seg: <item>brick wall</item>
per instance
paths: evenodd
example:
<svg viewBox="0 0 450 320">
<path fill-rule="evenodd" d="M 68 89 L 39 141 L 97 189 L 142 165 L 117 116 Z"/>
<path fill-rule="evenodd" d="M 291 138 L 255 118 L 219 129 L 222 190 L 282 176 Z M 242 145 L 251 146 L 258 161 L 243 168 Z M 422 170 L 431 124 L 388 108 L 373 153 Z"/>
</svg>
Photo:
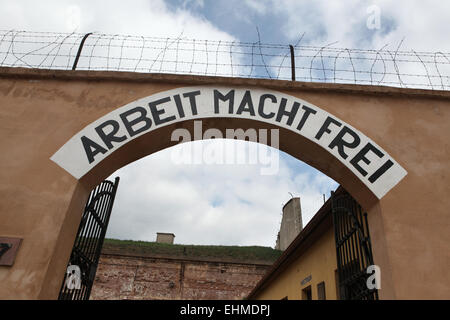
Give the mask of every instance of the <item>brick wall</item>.
<svg viewBox="0 0 450 320">
<path fill-rule="evenodd" d="M 91 294 L 91 299 L 101 300 L 114 299 L 242 299 L 248 294 L 272 264 L 228 262 L 209 260 L 200 260 L 176 258 L 169 258 L 142 256 L 143 257 L 102 253 Z"/>
</svg>

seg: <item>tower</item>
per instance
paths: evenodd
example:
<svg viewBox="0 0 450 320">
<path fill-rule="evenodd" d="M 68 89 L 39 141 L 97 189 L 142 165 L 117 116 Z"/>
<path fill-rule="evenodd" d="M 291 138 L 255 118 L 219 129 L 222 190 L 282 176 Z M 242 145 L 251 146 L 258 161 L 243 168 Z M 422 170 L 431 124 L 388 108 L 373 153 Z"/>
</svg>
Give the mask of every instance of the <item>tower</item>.
<svg viewBox="0 0 450 320">
<path fill-rule="evenodd" d="M 277 238 L 277 243 L 275 249 L 281 250 L 285 250 L 295 238 L 299 234 L 303 227 L 302 221 L 300 199 L 299 197 L 293 197 L 284 205 L 282 211 L 283 211 L 281 224 L 279 232 Z"/>
</svg>

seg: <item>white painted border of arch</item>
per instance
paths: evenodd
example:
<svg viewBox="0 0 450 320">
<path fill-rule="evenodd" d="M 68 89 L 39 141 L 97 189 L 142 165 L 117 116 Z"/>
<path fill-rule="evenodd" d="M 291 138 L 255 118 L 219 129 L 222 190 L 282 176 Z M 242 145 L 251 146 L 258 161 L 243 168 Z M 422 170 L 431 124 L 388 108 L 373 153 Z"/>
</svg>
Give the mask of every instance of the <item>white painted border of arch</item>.
<svg viewBox="0 0 450 320">
<path fill-rule="evenodd" d="M 50 159 L 68 172 L 78 180 L 113 152 L 132 140 L 144 134 L 165 126 L 182 121 L 206 118 L 237 118 L 257 120 L 290 130 L 316 143 L 329 152 L 348 168 L 380 199 L 406 176 L 407 172 L 381 147 L 361 132 L 344 121 L 320 108 L 304 100 L 276 91 L 259 88 L 237 88 L 221 86 L 195 86 L 191 87 L 183 87 L 161 92 L 136 100 L 114 110 L 91 123 L 76 134 L 59 149 Z M 98 154 L 93 163 L 89 163 L 83 146 L 80 139 L 84 135 L 93 141 L 104 146 L 103 142 L 98 136 L 95 130 L 96 127 L 108 120 L 113 120 L 122 124 L 120 114 L 136 107 L 148 107 L 149 103 L 167 97 L 171 97 L 170 101 L 161 105 L 164 109 L 166 116 L 177 115 L 178 111 L 173 98 L 174 95 L 181 95 L 195 91 L 200 91 L 199 95 L 195 97 L 198 114 L 194 116 L 186 106 L 187 101 L 184 97 L 184 104 L 185 118 L 180 118 L 155 126 L 154 121 L 150 129 L 130 137 L 123 124 L 116 134 L 128 137 L 125 141 L 115 143 L 112 149 L 104 154 Z M 264 94 L 270 94 L 276 97 L 277 102 L 273 103 L 266 100 L 265 108 L 270 112 L 277 112 L 282 97 L 287 100 L 287 111 L 296 102 L 316 110 L 314 115 L 310 115 L 300 131 L 296 129 L 302 113 L 301 107 L 292 125 L 288 125 L 284 119 L 277 123 L 273 118 L 267 119 L 262 117 L 256 112 L 254 116 L 246 112 L 238 115 L 236 111 L 238 105 L 247 90 L 249 91 L 256 109 L 260 96 Z M 373 183 L 368 181 L 369 174 L 365 177 L 350 164 L 350 160 L 368 141 L 385 155 L 381 158 L 371 157 L 369 167 L 374 168 L 380 167 L 387 158 L 394 163 L 388 170 L 389 174 L 383 175 Z M 357 149 L 347 150 L 348 158 L 344 159 L 340 156 L 336 148 L 331 149 L 327 147 L 335 135 L 344 125 L 354 131 L 361 140 Z M 214 113 L 214 90 L 219 90 L 223 95 L 234 89 L 235 104 L 234 113 L 229 114 L 227 108 L 221 108 L 218 113 Z M 335 129 L 335 134 L 325 134 L 318 141 L 314 137 L 328 116 L 342 123 L 341 127 Z"/>
</svg>

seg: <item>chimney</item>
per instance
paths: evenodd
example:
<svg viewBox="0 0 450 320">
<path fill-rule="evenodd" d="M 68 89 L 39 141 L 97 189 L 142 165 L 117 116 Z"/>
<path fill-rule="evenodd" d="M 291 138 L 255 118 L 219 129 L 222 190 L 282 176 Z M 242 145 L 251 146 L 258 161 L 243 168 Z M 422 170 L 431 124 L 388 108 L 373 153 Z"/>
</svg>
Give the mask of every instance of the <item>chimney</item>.
<svg viewBox="0 0 450 320">
<path fill-rule="evenodd" d="M 301 212 L 300 197 L 296 197 L 291 199 L 283 206 L 283 212 L 279 235 L 279 250 L 285 250 L 300 232 L 303 229 Z"/>
<path fill-rule="evenodd" d="M 172 233 L 163 233 L 157 232 L 157 235 L 156 242 L 159 243 L 173 244 L 174 242 L 175 235 Z"/>
</svg>

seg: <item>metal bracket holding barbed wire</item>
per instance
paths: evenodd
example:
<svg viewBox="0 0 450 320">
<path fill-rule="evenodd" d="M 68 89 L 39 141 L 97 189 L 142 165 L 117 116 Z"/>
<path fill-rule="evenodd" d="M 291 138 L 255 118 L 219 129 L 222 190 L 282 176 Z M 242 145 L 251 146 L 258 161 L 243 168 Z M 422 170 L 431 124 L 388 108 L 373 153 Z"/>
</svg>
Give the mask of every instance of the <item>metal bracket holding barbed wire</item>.
<svg viewBox="0 0 450 320">
<path fill-rule="evenodd" d="M 88 33 L 84 35 L 78 49 L 74 63 L 72 67 L 72 70 L 76 70 L 77 65 L 83 48 L 84 44 L 86 40 L 92 33 Z"/>
<path fill-rule="evenodd" d="M 291 73 L 292 81 L 294 81 L 296 80 L 295 71 L 295 60 L 294 47 L 291 45 L 289 45 L 290 49 L 291 59 Z"/>
</svg>

